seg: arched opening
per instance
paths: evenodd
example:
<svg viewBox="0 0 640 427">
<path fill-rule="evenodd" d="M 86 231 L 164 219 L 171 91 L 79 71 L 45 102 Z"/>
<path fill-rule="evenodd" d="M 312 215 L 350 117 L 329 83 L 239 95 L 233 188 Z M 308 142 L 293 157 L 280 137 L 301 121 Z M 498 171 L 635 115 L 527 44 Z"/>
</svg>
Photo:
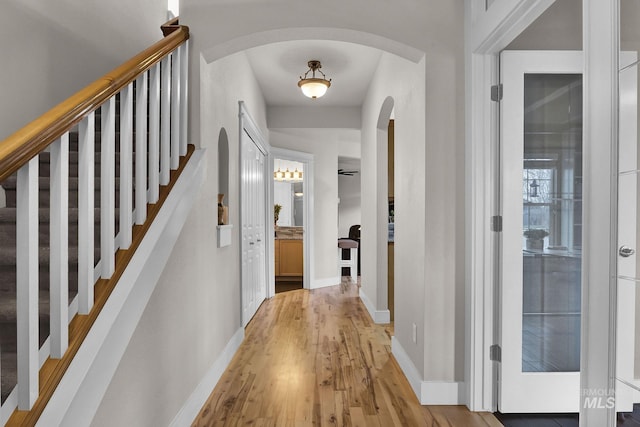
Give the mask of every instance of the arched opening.
<svg viewBox="0 0 640 427">
<path fill-rule="evenodd" d="M 230 246 L 231 242 L 231 231 L 232 227 L 229 220 L 229 207 L 231 202 L 229 192 L 229 145 L 227 132 L 224 127 L 220 129 L 218 141 L 218 187 L 217 210 L 218 247 Z"/>
<path fill-rule="evenodd" d="M 394 209 L 393 186 L 393 152 L 394 128 L 392 120 L 392 116 L 394 105 L 394 99 L 389 96 L 383 101 L 378 118 L 376 134 L 378 153 L 387 159 L 381 158 L 379 164 L 382 168 L 378 185 L 378 220 L 377 224 L 378 234 L 378 272 L 377 293 L 378 309 L 389 311 L 389 320 L 393 321 L 394 285 L 394 231 L 393 214 Z"/>
<path fill-rule="evenodd" d="M 227 204 L 228 206 L 229 182 L 229 145 L 227 132 L 224 127 L 220 129 L 218 141 L 218 194 L 224 194 L 227 198 Z"/>
</svg>

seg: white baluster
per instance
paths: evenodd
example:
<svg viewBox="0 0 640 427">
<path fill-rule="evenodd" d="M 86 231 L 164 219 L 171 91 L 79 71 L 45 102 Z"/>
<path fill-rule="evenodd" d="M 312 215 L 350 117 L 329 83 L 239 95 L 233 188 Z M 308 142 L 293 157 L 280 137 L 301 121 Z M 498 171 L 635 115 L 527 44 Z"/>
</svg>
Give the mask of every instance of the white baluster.
<svg viewBox="0 0 640 427">
<path fill-rule="evenodd" d="M 170 56 L 166 56 L 161 62 L 162 70 L 161 81 L 162 79 L 161 100 L 161 138 L 160 161 L 160 185 L 168 185 L 170 178 L 170 110 L 171 74 L 170 70 L 171 60 Z"/>
<path fill-rule="evenodd" d="M 188 108 L 188 69 L 189 65 L 188 63 L 189 59 L 188 55 L 189 47 L 189 41 L 187 40 L 184 44 L 180 46 L 181 62 L 181 71 L 180 75 L 181 79 L 181 109 L 180 107 L 181 123 L 180 153 L 181 157 L 187 154 L 187 140 L 188 136 L 187 132 L 188 124 Z"/>
<path fill-rule="evenodd" d="M 181 69 L 180 62 L 181 56 L 179 51 L 174 51 L 172 55 L 172 64 L 171 71 L 172 75 L 171 90 L 171 148 L 170 169 L 175 170 L 178 168 L 180 159 L 180 106 L 181 100 L 180 75 Z"/>
<path fill-rule="evenodd" d="M 30 410 L 39 394 L 39 371 L 38 348 L 39 339 L 38 312 L 38 273 L 39 269 L 38 254 L 38 173 L 39 161 L 37 155 L 18 171 L 17 178 L 17 314 L 17 356 L 18 378 L 18 409 L 23 410 Z"/>
<path fill-rule="evenodd" d="M 101 276 L 104 280 L 110 278 L 115 269 L 115 97 L 112 97 L 101 106 L 101 173 L 100 188 L 101 204 L 100 202 L 101 232 L 100 238 L 101 246 L 101 265 L 102 269 Z"/>
<path fill-rule="evenodd" d="M 135 208 L 135 223 L 139 225 L 144 224 L 147 214 L 147 114 L 147 93 L 148 89 L 147 84 L 147 74 L 145 73 L 136 79 L 136 131 L 135 164 L 136 169 L 135 178 L 135 195 L 136 199 Z"/>
<path fill-rule="evenodd" d="M 159 198 L 159 155 L 160 110 L 160 65 L 156 64 L 150 71 L 149 118 L 149 187 L 148 202 L 153 204 L 157 202 Z"/>
<path fill-rule="evenodd" d="M 79 123 L 78 157 L 79 166 L 78 179 L 78 260 L 78 313 L 84 315 L 88 314 L 93 306 L 94 300 L 94 243 L 95 209 L 94 201 L 95 183 L 95 116 L 93 111 Z"/>
<path fill-rule="evenodd" d="M 69 133 L 65 133 L 62 137 L 51 145 L 50 156 L 50 354 L 52 358 L 57 359 L 63 356 L 68 346 L 68 322 L 69 318 L 68 311 L 69 302 L 68 297 L 69 278 L 68 271 L 68 252 L 69 240 L 68 236 L 69 160 Z"/>
<path fill-rule="evenodd" d="M 122 90 L 120 96 L 120 196 L 119 247 L 122 249 L 127 249 L 131 246 L 132 236 L 133 186 L 133 149 L 132 145 L 133 135 L 133 85 L 131 82 L 127 87 Z"/>
</svg>

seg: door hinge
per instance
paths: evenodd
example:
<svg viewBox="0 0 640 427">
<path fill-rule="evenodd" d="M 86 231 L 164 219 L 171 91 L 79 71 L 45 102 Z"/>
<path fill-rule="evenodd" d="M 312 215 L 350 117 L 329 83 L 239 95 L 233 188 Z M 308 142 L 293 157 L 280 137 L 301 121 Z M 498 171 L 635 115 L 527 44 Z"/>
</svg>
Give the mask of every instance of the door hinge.
<svg viewBox="0 0 640 427">
<path fill-rule="evenodd" d="M 490 360 L 493 361 L 501 362 L 501 347 L 497 344 L 495 344 L 490 346 Z"/>
<path fill-rule="evenodd" d="M 492 216 L 491 221 L 491 231 L 497 232 L 501 232 L 502 230 L 502 216 L 498 215 L 494 216 Z"/>
<path fill-rule="evenodd" d="M 491 86 L 491 100 L 495 102 L 498 102 L 502 100 L 503 96 L 503 85 L 501 84 L 497 84 L 499 85 L 495 85 Z"/>
</svg>

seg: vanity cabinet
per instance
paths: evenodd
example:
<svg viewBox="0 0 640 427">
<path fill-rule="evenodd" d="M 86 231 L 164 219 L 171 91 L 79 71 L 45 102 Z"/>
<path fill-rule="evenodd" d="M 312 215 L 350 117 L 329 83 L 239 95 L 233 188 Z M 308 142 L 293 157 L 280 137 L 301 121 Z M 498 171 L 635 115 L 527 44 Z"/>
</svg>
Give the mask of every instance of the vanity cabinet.
<svg viewBox="0 0 640 427">
<path fill-rule="evenodd" d="M 275 239 L 275 276 L 289 277 L 302 276 L 303 274 L 303 240 L 299 239 Z"/>
</svg>

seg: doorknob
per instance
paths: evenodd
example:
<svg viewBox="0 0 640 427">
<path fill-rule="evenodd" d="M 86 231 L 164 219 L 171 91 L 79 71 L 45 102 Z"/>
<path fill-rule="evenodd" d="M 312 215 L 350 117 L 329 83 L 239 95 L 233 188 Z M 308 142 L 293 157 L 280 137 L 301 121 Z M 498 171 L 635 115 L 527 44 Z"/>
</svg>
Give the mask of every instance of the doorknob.
<svg viewBox="0 0 640 427">
<path fill-rule="evenodd" d="M 249 242 L 250 245 L 254 245 L 254 242 Z"/>
<path fill-rule="evenodd" d="M 261 239 L 257 239 L 257 242 L 261 242 L 262 240 Z"/>
<path fill-rule="evenodd" d="M 619 251 L 619 255 L 626 258 L 631 256 L 634 255 L 635 251 L 634 249 L 624 245 L 620 247 Z"/>
</svg>

